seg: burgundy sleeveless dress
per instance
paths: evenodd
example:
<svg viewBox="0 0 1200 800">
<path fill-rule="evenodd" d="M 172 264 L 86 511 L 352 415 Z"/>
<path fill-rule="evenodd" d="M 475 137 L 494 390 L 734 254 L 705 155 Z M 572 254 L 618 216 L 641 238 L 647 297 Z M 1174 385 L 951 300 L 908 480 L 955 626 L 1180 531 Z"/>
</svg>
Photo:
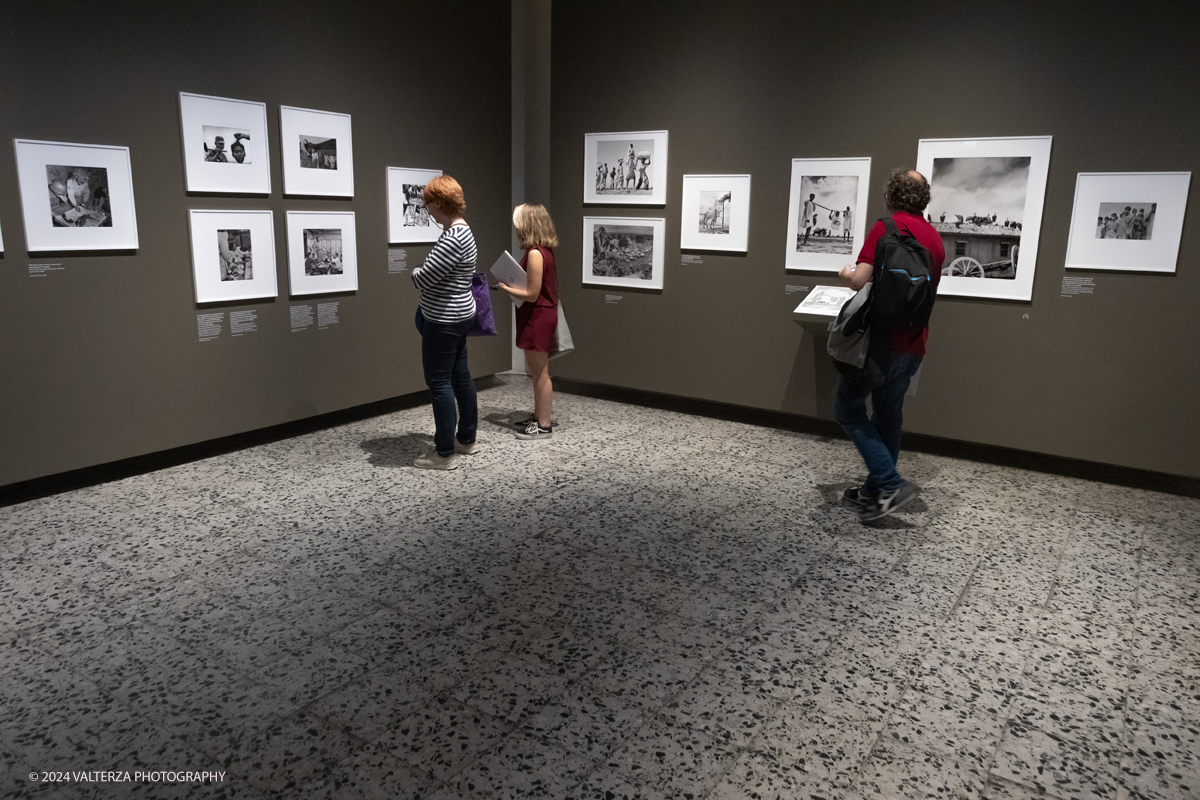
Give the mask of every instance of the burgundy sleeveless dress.
<svg viewBox="0 0 1200 800">
<path fill-rule="evenodd" d="M 553 348 L 557 323 L 558 290 L 554 256 L 550 247 L 535 247 L 541 254 L 543 259 L 543 270 L 541 291 L 535 302 L 527 301 L 515 311 L 517 328 L 516 345 L 519 349 L 540 352 L 550 352 Z M 519 264 L 523 268 L 527 267 L 528 251 Z"/>
</svg>

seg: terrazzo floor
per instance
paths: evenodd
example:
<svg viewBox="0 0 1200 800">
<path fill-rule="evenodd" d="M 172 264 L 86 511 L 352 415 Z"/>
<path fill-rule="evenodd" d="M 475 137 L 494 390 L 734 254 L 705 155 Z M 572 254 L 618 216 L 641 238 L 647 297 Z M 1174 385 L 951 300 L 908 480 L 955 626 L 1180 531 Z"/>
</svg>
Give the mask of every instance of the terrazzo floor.
<svg viewBox="0 0 1200 800">
<path fill-rule="evenodd" d="M 555 439 L 519 443 L 505 426 L 530 410 L 529 383 L 516 379 L 480 393 L 483 451 L 447 474 L 415 471 L 410 462 L 432 439 L 428 406 L 0 510 L 0 793 L 5 797 L 372 798 L 992 798 L 1200 798 L 1200 501 L 905 452 L 902 470 L 925 490 L 908 511 L 870 527 L 838 500 L 861 470 L 849 443 L 567 395 L 557 397 Z M 219 782 L 98 783 L 76 772 L 224 772 Z"/>
</svg>

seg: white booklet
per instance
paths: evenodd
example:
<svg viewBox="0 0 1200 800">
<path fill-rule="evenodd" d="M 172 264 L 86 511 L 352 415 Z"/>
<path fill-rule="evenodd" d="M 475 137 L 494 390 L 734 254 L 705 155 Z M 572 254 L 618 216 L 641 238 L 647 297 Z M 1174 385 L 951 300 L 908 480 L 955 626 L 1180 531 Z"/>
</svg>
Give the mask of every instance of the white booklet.
<svg viewBox="0 0 1200 800">
<path fill-rule="evenodd" d="M 489 270 L 493 278 L 510 286 L 524 290 L 527 286 L 527 275 L 516 260 L 505 250 Z M 516 307 L 520 308 L 524 302 L 509 295 Z"/>
</svg>

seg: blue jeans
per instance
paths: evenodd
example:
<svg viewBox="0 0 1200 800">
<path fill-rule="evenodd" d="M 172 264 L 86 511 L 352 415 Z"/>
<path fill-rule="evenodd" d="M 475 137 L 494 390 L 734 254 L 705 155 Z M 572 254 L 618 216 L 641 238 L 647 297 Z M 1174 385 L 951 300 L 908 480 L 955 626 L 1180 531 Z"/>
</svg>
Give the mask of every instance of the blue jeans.
<svg viewBox="0 0 1200 800">
<path fill-rule="evenodd" d="M 476 438 L 478 423 L 478 410 L 475 384 L 470 376 L 467 359 L 467 333 L 473 323 L 473 318 L 453 323 L 441 323 L 425 320 L 422 332 L 422 357 L 425 379 L 430 391 L 436 427 L 435 442 L 437 453 L 444 457 L 454 454 L 454 446 L 457 400 L 457 440 L 464 444 L 472 444 Z"/>
<path fill-rule="evenodd" d="M 872 389 L 864 388 L 855 377 L 841 376 L 834 405 L 834 415 L 858 450 L 866 465 L 869 473 L 864 488 L 867 493 L 875 495 L 882 491 L 891 491 L 903 486 L 904 480 L 896 470 L 901 440 L 902 408 L 905 394 L 912 378 L 921 364 L 922 356 L 890 352 L 883 356 L 886 363 L 881 365 L 885 378 L 882 384 Z M 866 404 L 868 394 L 871 398 L 873 413 L 871 418 L 867 417 Z"/>
</svg>

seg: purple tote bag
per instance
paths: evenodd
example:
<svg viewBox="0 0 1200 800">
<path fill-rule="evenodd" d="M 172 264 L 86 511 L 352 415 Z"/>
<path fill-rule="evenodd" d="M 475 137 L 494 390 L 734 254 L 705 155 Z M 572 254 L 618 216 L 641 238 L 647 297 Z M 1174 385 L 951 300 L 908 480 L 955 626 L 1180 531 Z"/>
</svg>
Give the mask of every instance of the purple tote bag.
<svg viewBox="0 0 1200 800">
<path fill-rule="evenodd" d="M 491 302 L 487 277 L 480 273 L 475 273 L 472 278 L 472 292 L 476 305 L 476 313 L 472 326 L 468 332 L 467 336 L 497 336 L 497 331 Z"/>
</svg>

